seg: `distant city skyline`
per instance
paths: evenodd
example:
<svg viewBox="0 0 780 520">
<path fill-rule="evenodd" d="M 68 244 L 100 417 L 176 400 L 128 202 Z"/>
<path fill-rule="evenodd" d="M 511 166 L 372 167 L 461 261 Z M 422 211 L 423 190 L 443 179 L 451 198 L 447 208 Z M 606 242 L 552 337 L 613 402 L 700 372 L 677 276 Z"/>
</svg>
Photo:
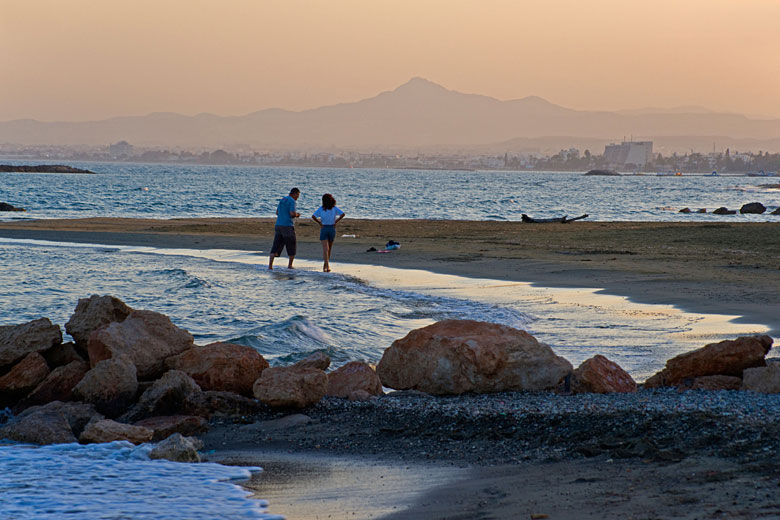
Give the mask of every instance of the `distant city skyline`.
<svg viewBox="0 0 780 520">
<path fill-rule="evenodd" d="M 6 74 L 0 86 L 0 121 L 28 118 L 44 121 L 82 121 L 164 112 L 186 114 L 242 115 L 267 108 L 303 110 L 368 98 L 419 75 L 453 90 L 508 100 L 534 95 L 576 110 L 610 110 L 699 106 L 715 111 L 780 118 L 780 68 L 775 66 L 780 47 L 780 2 L 773 0 L 659 0 L 655 2 L 616 0 L 524 0 L 402 0 L 365 2 L 357 0 L 258 2 L 246 0 L 207 1 L 95 0 L 0 0 L 0 61 Z"/>
</svg>

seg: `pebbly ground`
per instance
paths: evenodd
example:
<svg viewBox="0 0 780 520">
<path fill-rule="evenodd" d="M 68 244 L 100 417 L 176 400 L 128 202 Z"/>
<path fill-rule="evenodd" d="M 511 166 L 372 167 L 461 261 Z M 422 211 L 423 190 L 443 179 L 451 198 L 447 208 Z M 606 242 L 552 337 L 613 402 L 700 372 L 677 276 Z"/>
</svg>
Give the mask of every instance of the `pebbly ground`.
<svg viewBox="0 0 780 520">
<path fill-rule="evenodd" d="M 258 497 L 271 501 L 269 511 L 291 519 L 354 518 L 392 520 L 548 518 L 552 520 L 623 519 L 647 520 L 780 518 L 780 396 L 731 391 L 712 392 L 663 389 L 624 395 L 558 395 L 543 393 L 513 393 L 435 397 L 413 392 L 394 392 L 371 402 L 354 402 L 329 397 L 305 411 L 266 412 L 252 417 L 212 419 L 212 429 L 202 437 L 209 460 L 232 464 L 260 465 L 266 469 L 244 485 Z"/>
</svg>

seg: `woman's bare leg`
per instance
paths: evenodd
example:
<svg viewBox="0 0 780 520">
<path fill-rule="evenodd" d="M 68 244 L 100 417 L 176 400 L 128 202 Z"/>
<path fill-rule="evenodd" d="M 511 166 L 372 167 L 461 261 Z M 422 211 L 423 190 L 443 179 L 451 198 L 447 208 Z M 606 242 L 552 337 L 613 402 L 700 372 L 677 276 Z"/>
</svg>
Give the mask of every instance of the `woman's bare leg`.
<svg viewBox="0 0 780 520">
<path fill-rule="evenodd" d="M 323 256 L 324 261 L 323 270 L 325 273 L 330 271 L 329 265 L 330 251 L 330 244 L 328 240 L 322 240 Z"/>
</svg>

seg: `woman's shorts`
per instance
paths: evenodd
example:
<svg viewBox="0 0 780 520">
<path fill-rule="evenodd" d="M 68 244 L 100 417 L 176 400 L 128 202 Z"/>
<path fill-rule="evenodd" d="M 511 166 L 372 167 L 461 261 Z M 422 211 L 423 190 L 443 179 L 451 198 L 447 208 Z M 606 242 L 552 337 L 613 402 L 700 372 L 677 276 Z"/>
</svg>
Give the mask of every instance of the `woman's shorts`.
<svg viewBox="0 0 780 520">
<path fill-rule="evenodd" d="M 334 241 L 336 236 L 335 225 L 326 225 L 321 227 L 320 234 L 320 240 L 325 240 Z"/>
</svg>

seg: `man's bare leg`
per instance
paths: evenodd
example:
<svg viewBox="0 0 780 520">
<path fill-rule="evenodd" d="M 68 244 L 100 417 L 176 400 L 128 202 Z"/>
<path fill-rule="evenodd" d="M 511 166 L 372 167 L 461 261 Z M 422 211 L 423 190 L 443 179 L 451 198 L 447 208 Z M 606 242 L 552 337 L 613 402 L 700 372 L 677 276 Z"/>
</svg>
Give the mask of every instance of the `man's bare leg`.
<svg viewBox="0 0 780 520">
<path fill-rule="evenodd" d="M 269 264 L 268 268 L 269 270 L 273 270 L 273 265 L 275 257 L 274 253 L 269 256 Z"/>
<path fill-rule="evenodd" d="M 294 255 L 292 256 L 290 256 L 288 260 L 288 269 L 293 269 L 293 261 L 295 257 Z"/>
</svg>

